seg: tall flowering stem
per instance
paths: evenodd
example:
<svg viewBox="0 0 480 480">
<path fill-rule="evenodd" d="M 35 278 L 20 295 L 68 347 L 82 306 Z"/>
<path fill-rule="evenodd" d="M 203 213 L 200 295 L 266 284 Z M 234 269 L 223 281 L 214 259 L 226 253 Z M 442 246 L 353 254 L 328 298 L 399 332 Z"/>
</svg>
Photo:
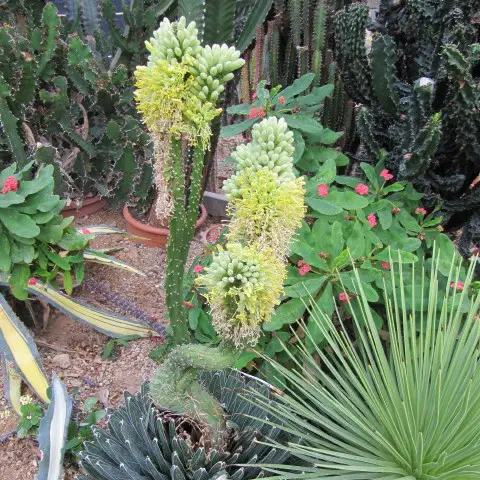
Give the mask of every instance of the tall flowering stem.
<svg viewBox="0 0 480 480">
<path fill-rule="evenodd" d="M 189 246 L 194 234 L 202 188 L 202 176 L 209 147 L 220 112 L 216 105 L 225 83 L 233 78 L 233 71 L 244 65 L 235 49 L 217 45 L 201 47 L 194 24 L 187 25 L 183 17 L 176 24 L 164 20 L 147 46 L 151 53 L 147 66 L 137 69 L 136 97 L 145 121 L 155 138 L 157 190 L 169 194 L 157 203 L 157 214 L 170 215 L 170 233 L 167 246 L 166 299 L 174 346 L 151 380 L 150 387 L 153 401 L 160 407 L 187 414 L 209 426 L 213 441 L 221 440 L 226 429 L 222 406 L 198 382 L 199 373 L 233 366 L 244 348 L 257 343 L 262 323 L 268 322 L 280 298 L 285 270 L 285 258 L 291 238 L 304 215 L 303 180 L 295 178 L 293 167 L 293 136 L 284 120 L 266 119 L 253 127 L 251 145 L 238 147 L 234 157 L 237 161 L 237 172 L 226 187 L 230 200 L 231 227 L 226 248 L 215 253 L 212 263 L 196 280 L 205 288 L 213 319 L 213 324 L 222 341 L 218 348 L 190 343 L 186 310 L 183 304 L 184 278 Z"/>
</svg>

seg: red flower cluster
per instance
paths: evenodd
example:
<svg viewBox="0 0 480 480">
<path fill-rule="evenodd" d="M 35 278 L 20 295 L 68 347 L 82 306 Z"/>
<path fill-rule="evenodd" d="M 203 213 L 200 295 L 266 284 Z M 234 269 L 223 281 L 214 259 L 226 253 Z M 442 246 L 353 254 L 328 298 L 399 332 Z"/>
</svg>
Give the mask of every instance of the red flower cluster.
<svg viewBox="0 0 480 480">
<path fill-rule="evenodd" d="M 193 272 L 195 273 L 199 273 L 203 271 L 204 269 L 205 268 L 201 265 L 197 265 L 193 268 Z"/>
<path fill-rule="evenodd" d="M 339 301 L 343 303 L 349 303 L 350 299 L 348 294 L 344 292 L 341 292 L 338 296 Z"/>
<path fill-rule="evenodd" d="M 390 270 L 391 268 L 390 263 L 386 262 L 387 261 L 382 261 L 381 264 L 382 268 L 384 268 L 386 270 Z"/>
<path fill-rule="evenodd" d="M 363 196 L 368 194 L 369 192 L 369 188 L 367 185 L 363 184 L 358 184 L 355 188 L 355 192 L 358 194 Z"/>
<path fill-rule="evenodd" d="M 91 234 L 91 231 L 88 229 L 84 227 L 81 229 L 81 233 L 87 235 Z"/>
<path fill-rule="evenodd" d="M 32 277 L 33 278 L 29 278 L 28 283 L 28 285 L 33 285 L 37 284 L 37 279 Z"/>
<path fill-rule="evenodd" d="M 397 207 L 395 207 L 395 208 L 391 210 L 391 212 L 392 214 L 396 214 L 400 212 L 401 209 Z"/>
<path fill-rule="evenodd" d="M 303 276 L 310 271 L 312 267 L 303 260 L 299 260 L 297 264 L 297 265 L 299 268 L 299 274 Z"/>
<path fill-rule="evenodd" d="M 283 105 L 284 104 L 286 103 L 286 98 L 284 96 L 280 96 L 278 99 L 278 102 Z"/>
<path fill-rule="evenodd" d="M 8 178 L 3 181 L 3 189 L 1 190 L 1 194 L 5 194 L 11 191 L 17 191 L 19 183 L 17 179 L 13 176 L 9 176 Z"/>
<path fill-rule="evenodd" d="M 325 184 L 319 184 L 317 187 L 317 191 L 319 196 L 324 197 L 328 196 L 329 191 L 328 190 L 328 186 Z"/>
<path fill-rule="evenodd" d="M 254 118 L 258 117 L 263 118 L 267 115 L 263 106 L 260 107 L 256 108 L 255 107 L 251 109 L 248 115 L 248 118 Z"/>
<path fill-rule="evenodd" d="M 190 309 L 194 308 L 194 306 L 191 302 L 185 301 L 184 300 L 183 304 L 185 308 Z"/>
<path fill-rule="evenodd" d="M 390 173 L 388 169 L 384 169 L 379 173 L 380 177 L 384 178 L 385 181 L 388 181 L 393 179 L 393 175 Z"/>
<path fill-rule="evenodd" d="M 425 215 L 427 214 L 427 210 L 424 208 L 416 208 L 415 213 L 417 214 L 421 214 Z"/>
<path fill-rule="evenodd" d="M 454 288 L 458 291 L 463 291 L 464 287 L 464 282 L 458 281 L 457 282 L 453 282 L 450 284 L 450 288 Z"/>
<path fill-rule="evenodd" d="M 367 216 L 367 220 L 369 224 L 371 227 L 375 227 L 377 224 L 377 216 L 376 218 L 375 214 L 370 214 Z"/>
</svg>

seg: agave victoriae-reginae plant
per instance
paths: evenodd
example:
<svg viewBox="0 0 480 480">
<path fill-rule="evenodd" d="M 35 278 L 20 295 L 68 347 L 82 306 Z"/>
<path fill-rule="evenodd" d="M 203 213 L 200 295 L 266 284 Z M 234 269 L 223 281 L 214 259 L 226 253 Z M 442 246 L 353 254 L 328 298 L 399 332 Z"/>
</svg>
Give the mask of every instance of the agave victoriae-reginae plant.
<svg viewBox="0 0 480 480">
<path fill-rule="evenodd" d="M 384 281 L 391 293 L 385 301 L 388 338 L 380 336 L 357 274 L 357 292 L 360 314 L 354 316 L 355 340 L 342 323 L 336 324 L 319 310 L 311 313 L 330 346 L 327 350 L 317 347 L 313 354 L 308 353 L 304 339 L 298 341 L 299 357 L 290 357 L 297 362 L 298 369 L 289 370 L 274 362 L 272 366 L 286 379 L 286 393 L 273 407 L 270 400 L 260 403 L 283 419 L 285 431 L 303 438 L 305 443 L 290 446 L 290 453 L 312 466 L 297 468 L 292 475 L 292 467 L 268 466 L 284 478 L 298 478 L 424 480 L 463 480 L 480 478 L 480 384 L 479 353 L 480 349 L 479 296 L 468 306 L 468 293 L 472 288 L 473 264 L 465 278 L 460 277 L 460 268 L 453 264 L 448 283 L 442 287 L 439 272 L 440 257 L 435 254 L 431 263 L 424 267 L 431 270 L 428 282 L 423 269 L 420 282 L 407 268 L 404 272 L 400 263 Z M 414 310 L 408 308 L 408 302 L 417 302 L 421 308 Z"/>
<path fill-rule="evenodd" d="M 86 448 L 82 455 L 82 464 L 88 475 L 78 477 L 78 480 L 129 480 L 133 478 L 152 479 L 196 480 L 223 479 L 243 480 L 265 476 L 260 465 L 266 463 L 283 463 L 290 455 L 281 448 L 274 448 L 256 441 L 265 438 L 285 443 L 286 435 L 277 427 L 271 427 L 256 418 L 269 418 L 264 408 L 256 406 L 239 395 L 259 393 L 268 398 L 269 388 L 255 380 L 248 380 L 242 375 L 233 371 L 222 371 L 202 375 L 201 380 L 203 386 L 223 407 L 233 433 L 227 445 L 205 445 L 202 426 L 166 410 L 155 408 L 147 384 L 142 387 L 142 391 L 135 396 L 125 393 L 125 406 L 114 412 L 110 412 L 107 431 L 94 427 L 94 441 L 86 444 Z"/>
</svg>

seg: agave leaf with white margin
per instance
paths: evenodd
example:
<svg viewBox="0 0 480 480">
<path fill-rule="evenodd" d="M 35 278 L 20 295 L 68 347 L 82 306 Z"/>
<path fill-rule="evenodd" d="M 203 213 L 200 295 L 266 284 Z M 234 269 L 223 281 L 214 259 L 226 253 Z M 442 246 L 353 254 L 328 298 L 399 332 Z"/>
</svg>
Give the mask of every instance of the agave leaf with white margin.
<svg viewBox="0 0 480 480">
<path fill-rule="evenodd" d="M 68 296 L 48 285 L 38 280 L 35 284 L 27 285 L 28 292 L 32 294 L 40 297 L 70 317 L 102 333 L 114 338 L 120 338 L 133 335 L 137 335 L 141 337 L 160 336 L 162 335 L 146 324 L 130 319 L 126 317 L 114 314 L 94 308 L 86 304 L 78 303 Z M 0 273 L 0 286 L 8 286 L 8 276 Z"/>
<path fill-rule="evenodd" d="M 83 253 L 83 256 L 85 260 L 92 263 L 96 263 L 117 268 L 125 270 L 142 276 L 146 276 L 144 272 L 141 271 L 114 257 L 107 255 L 102 252 L 90 249 L 86 249 Z"/>
<path fill-rule="evenodd" d="M 144 239 L 131 233 L 117 228 L 104 225 L 92 225 L 90 226 L 76 227 L 76 230 L 80 233 L 88 235 L 92 235 L 96 236 L 103 235 L 119 235 L 126 236 L 133 239 Z"/>
<path fill-rule="evenodd" d="M 51 392 L 51 402 L 44 416 L 41 420 L 38 438 L 39 446 L 42 453 L 42 459 L 39 465 L 38 480 L 59 480 L 61 477 L 65 443 L 67 435 L 67 430 L 71 413 L 72 405 L 71 399 L 67 393 L 65 386 L 54 373 L 52 373 Z"/>
<path fill-rule="evenodd" d="M 11 364 L 14 365 L 17 371 L 40 399 L 48 404 L 47 392 L 49 385 L 42 364 L 41 359 L 32 336 L 10 307 L 4 297 L 0 294 L 0 351 Z"/>
<path fill-rule="evenodd" d="M 3 376 L 3 383 L 4 393 L 8 401 L 17 414 L 20 415 L 21 413 L 21 401 L 20 403 L 21 392 L 22 378 L 16 371 L 12 363 L 7 360 L 4 355 L 0 354 L 2 362 Z"/>
</svg>

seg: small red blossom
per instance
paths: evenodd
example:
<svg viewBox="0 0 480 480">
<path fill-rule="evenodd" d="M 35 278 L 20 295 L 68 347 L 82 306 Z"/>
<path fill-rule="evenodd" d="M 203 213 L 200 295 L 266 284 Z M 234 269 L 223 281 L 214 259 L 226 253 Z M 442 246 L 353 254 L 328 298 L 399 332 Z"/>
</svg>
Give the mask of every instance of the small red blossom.
<svg viewBox="0 0 480 480">
<path fill-rule="evenodd" d="M 338 300 L 343 303 L 349 303 L 350 299 L 347 293 L 343 292 L 342 292 L 338 294 Z"/>
<path fill-rule="evenodd" d="M 246 141 L 247 143 L 251 142 L 252 138 L 251 140 L 251 137 L 247 136 L 249 137 L 246 137 Z"/>
<path fill-rule="evenodd" d="M 91 231 L 88 229 L 84 227 L 81 229 L 81 233 L 86 235 L 91 234 Z"/>
<path fill-rule="evenodd" d="M 403 157 L 404 159 L 408 159 L 412 158 L 413 155 L 410 153 L 406 153 L 408 154 L 404 154 Z"/>
<path fill-rule="evenodd" d="M 256 118 L 258 116 L 257 111 L 257 107 L 256 109 L 255 107 L 251 109 L 248 115 L 248 118 Z"/>
<path fill-rule="evenodd" d="M 367 216 L 367 220 L 369 224 L 371 227 L 375 227 L 377 224 L 377 218 L 375 214 L 370 214 Z"/>
<path fill-rule="evenodd" d="M 28 285 L 33 285 L 37 284 L 37 279 L 32 277 L 33 278 L 29 278 L 28 283 Z"/>
<path fill-rule="evenodd" d="M 1 191 L 2 194 L 5 194 L 11 191 L 17 191 L 19 183 L 14 176 L 8 176 L 3 182 L 3 188 Z"/>
<path fill-rule="evenodd" d="M 381 264 L 382 268 L 386 270 L 390 270 L 391 268 L 390 263 L 386 262 L 387 261 L 382 261 Z"/>
<path fill-rule="evenodd" d="M 312 267 L 309 264 L 305 263 L 299 269 L 299 274 L 303 276 L 310 271 Z"/>
<path fill-rule="evenodd" d="M 399 213 L 401 209 L 397 207 L 395 207 L 395 208 L 391 210 L 391 213 L 395 215 L 395 214 Z"/>
<path fill-rule="evenodd" d="M 253 100 L 257 99 L 257 94 L 255 91 L 252 95 L 252 99 L 255 99 Z"/>
<path fill-rule="evenodd" d="M 355 192 L 360 195 L 367 195 L 369 192 L 369 188 L 367 185 L 363 184 L 358 184 L 355 188 Z"/>
<path fill-rule="evenodd" d="M 453 282 L 450 284 L 450 288 L 454 288 L 458 291 L 463 291 L 464 287 L 464 282 L 458 281 L 457 282 Z"/>
<path fill-rule="evenodd" d="M 379 176 L 383 178 L 386 181 L 392 180 L 393 178 L 393 174 L 390 173 L 388 169 L 384 169 L 380 172 Z"/>
<path fill-rule="evenodd" d="M 286 99 L 285 96 L 281 96 L 278 98 L 278 102 L 283 105 L 286 103 Z"/>
<path fill-rule="evenodd" d="M 317 191 L 319 196 L 324 197 L 328 196 L 329 191 L 328 190 L 328 186 L 325 184 L 319 184 L 317 187 Z"/>
<path fill-rule="evenodd" d="M 349 220 L 351 220 L 351 216 L 349 215 L 345 216 L 344 219 L 348 221 Z"/>
<path fill-rule="evenodd" d="M 323 251 L 319 253 L 318 252 L 318 256 L 322 258 L 322 259 L 326 259 L 328 258 L 328 254 L 325 252 Z"/>
<path fill-rule="evenodd" d="M 199 273 L 203 271 L 204 269 L 205 268 L 201 265 L 196 265 L 193 269 L 194 273 Z"/>
<path fill-rule="evenodd" d="M 185 301 L 184 300 L 183 304 L 185 308 L 190 309 L 194 308 L 194 306 L 191 302 Z"/>
<path fill-rule="evenodd" d="M 265 110 L 263 106 L 262 106 L 257 109 L 257 116 L 261 118 L 263 118 L 267 115 L 266 114 Z"/>
<path fill-rule="evenodd" d="M 417 214 L 421 214 L 425 215 L 427 214 L 427 210 L 424 208 L 418 207 L 420 208 L 416 208 L 415 213 Z"/>
<path fill-rule="evenodd" d="M 297 264 L 298 267 L 302 267 L 305 263 L 306 262 L 302 259 L 298 261 Z"/>
<path fill-rule="evenodd" d="M 151 341 L 156 344 L 163 344 L 165 340 L 164 338 L 158 337 L 151 337 Z"/>
</svg>

